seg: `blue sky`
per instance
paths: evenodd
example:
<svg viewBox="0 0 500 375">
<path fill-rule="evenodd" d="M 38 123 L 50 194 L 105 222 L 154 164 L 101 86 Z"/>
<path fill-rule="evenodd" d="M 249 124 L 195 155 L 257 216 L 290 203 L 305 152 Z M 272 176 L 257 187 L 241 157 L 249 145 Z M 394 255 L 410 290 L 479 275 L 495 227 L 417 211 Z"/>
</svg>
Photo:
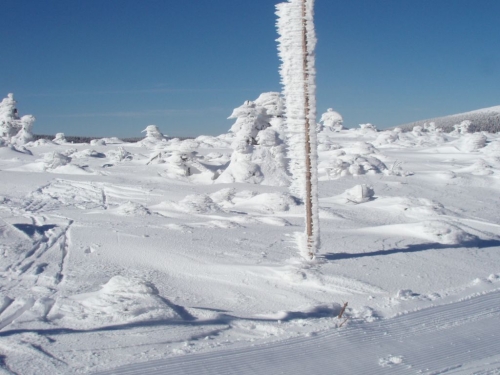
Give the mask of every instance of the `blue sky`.
<svg viewBox="0 0 500 375">
<path fill-rule="evenodd" d="M 0 78 L 0 94 L 3 98 L 10 92 L 14 93 L 21 114 L 34 114 L 37 119 L 34 130 L 39 134 L 63 133 L 73 135 L 135 137 L 149 124 L 157 124 L 164 133 L 175 136 L 225 133 L 233 123 L 226 119 L 234 108 L 266 91 L 280 91 L 274 10 L 275 0 L 16 0 L 2 3 Z M 316 0 L 318 116 L 330 106 L 342 113 L 347 127 L 370 122 L 382 128 L 422 119 L 500 105 L 500 0 Z"/>
</svg>

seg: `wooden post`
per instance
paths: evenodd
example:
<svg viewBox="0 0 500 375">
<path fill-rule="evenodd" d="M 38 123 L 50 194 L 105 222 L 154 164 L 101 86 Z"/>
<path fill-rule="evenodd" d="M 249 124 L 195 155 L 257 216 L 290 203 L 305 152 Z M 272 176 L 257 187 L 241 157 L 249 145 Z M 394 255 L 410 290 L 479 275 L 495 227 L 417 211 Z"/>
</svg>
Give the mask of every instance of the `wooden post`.
<svg viewBox="0 0 500 375">
<path fill-rule="evenodd" d="M 307 34 L 306 5 L 306 0 L 302 0 L 302 36 L 303 56 L 304 102 L 305 130 L 305 165 L 306 171 L 305 176 L 306 180 L 305 182 L 306 186 L 305 193 L 306 221 L 307 249 L 310 259 L 314 259 L 315 251 L 313 241 L 313 229 L 312 206 L 312 193 L 311 170 L 311 146 L 310 131 L 311 127 L 310 120 L 309 89 L 308 81 L 309 79 L 309 72 Z"/>
</svg>

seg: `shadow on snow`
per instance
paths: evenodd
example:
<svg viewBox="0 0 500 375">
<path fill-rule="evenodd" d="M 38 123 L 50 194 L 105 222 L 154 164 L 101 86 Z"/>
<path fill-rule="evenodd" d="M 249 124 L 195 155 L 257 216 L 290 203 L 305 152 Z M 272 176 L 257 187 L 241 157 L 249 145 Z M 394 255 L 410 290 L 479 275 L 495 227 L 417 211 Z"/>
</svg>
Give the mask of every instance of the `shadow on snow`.
<svg viewBox="0 0 500 375">
<path fill-rule="evenodd" d="M 379 250 L 370 252 L 358 253 L 326 253 L 323 257 L 328 260 L 334 260 L 353 259 L 367 257 L 389 255 L 400 253 L 410 253 L 431 250 L 449 249 L 458 248 L 477 248 L 479 249 L 495 247 L 500 247 L 500 240 L 494 239 L 485 240 L 479 239 L 474 239 L 476 240 L 469 241 L 454 245 L 435 243 L 428 243 L 411 245 L 401 248 L 397 248 L 385 250 Z"/>
</svg>

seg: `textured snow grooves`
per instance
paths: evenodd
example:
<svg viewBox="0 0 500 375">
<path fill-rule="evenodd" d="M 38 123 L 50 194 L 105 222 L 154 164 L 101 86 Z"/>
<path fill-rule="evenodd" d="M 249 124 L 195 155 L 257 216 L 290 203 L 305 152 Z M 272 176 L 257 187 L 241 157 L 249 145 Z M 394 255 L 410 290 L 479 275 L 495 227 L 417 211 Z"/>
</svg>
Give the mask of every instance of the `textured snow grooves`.
<svg viewBox="0 0 500 375">
<path fill-rule="evenodd" d="M 461 369 L 464 364 L 475 361 L 484 360 L 500 353 L 500 290 L 452 304 L 422 310 L 372 324 L 363 323 L 345 329 L 329 331 L 316 336 L 300 338 L 267 345 L 224 352 L 207 353 L 134 364 L 99 374 L 174 374 L 178 375 L 227 374 L 302 374 L 306 373 L 323 374 L 413 374 L 417 373 L 432 374 L 445 373 L 450 374 Z M 392 363 L 382 360 L 389 357 L 398 359 Z M 356 358 L 355 361 L 347 363 L 344 358 Z M 358 357 L 351 353 L 359 353 Z M 424 367 L 418 369 L 417 364 Z"/>
</svg>

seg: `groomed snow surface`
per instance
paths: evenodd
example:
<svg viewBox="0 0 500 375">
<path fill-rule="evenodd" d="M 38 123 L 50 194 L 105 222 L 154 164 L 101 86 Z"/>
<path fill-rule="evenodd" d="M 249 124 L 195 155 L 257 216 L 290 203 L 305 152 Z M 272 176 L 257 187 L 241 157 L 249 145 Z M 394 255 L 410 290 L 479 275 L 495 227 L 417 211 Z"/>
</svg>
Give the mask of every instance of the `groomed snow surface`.
<svg viewBox="0 0 500 375">
<path fill-rule="evenodd" d="M 14 147 L 0 146 L 0 374 L 67 374 L 71 373 L 168 374 L 500 374 L 500 135 L 485 133 L 446 134 L 435 130 L 377 132 L 371 125 L 358 129 L 333 131 L 326 126 L 319 134 L 319 194 L 322 250 L 314 263 L 303 261 L 296 247 L 295 234 L 303 231 L 303 206 L 285 187 L 246 182 L 219 183 L 217 178 L 231 162 L 233 135 L 207 136 L 185 141 L 167 140 L 150 127 L 144 141 L 128 145 L 112 137 L 87 144 L 70 144 L 60 135 L 56 141 L 37 141 Z M 342 318 L 337 317 L 347 302 Z"/>
</svg>

